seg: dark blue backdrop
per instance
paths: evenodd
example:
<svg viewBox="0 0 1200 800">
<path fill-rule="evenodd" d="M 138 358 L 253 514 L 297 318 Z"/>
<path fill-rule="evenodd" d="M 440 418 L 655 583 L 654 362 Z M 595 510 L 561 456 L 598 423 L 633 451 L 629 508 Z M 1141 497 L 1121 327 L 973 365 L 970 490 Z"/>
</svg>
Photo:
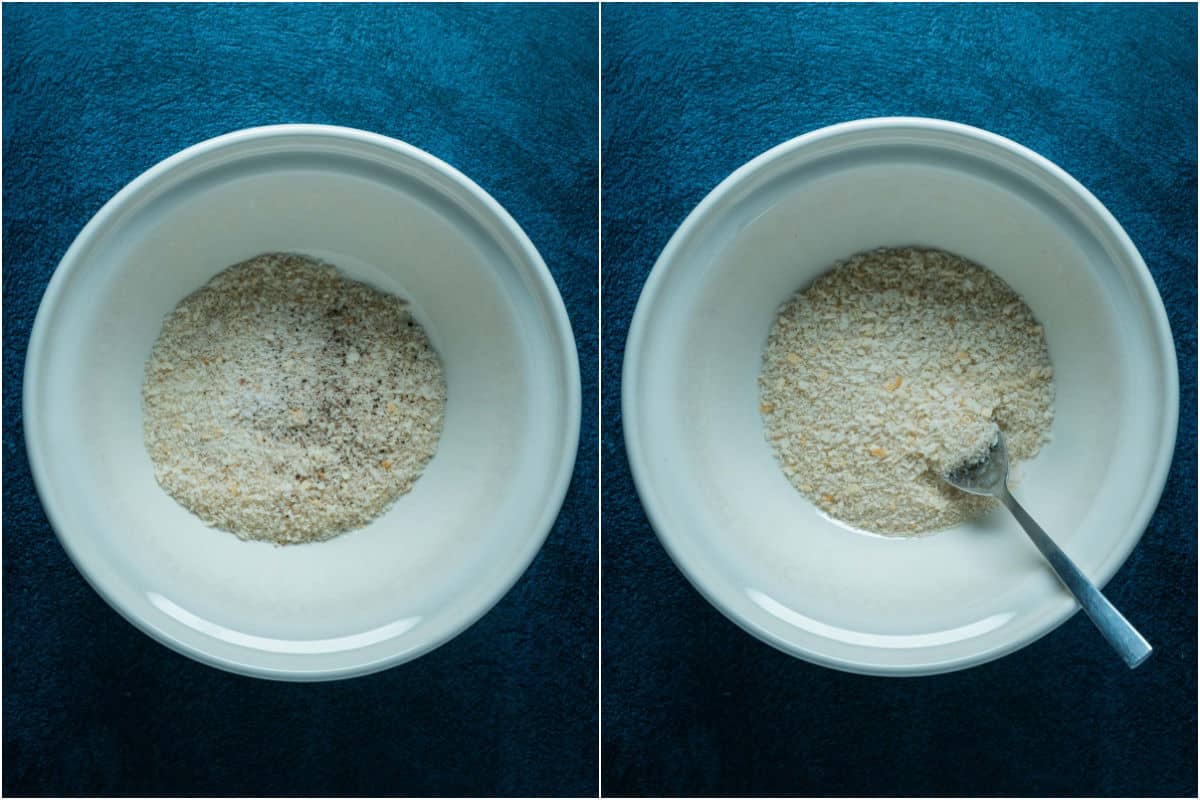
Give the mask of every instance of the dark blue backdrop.
<svg viewBox="0 0 1200 800">
<path fill-rule="evenodd" d="M 802 6 L 605 6 L 603 10 L 603 483 L 603 788 L 610 794 L 1196 794 L 1196 10 L 1194 6 Z M 932 678 L 897 680 L 846 675 L 794 660 L 741 632 L 693 591 L 658 544 L 637 502 L 624 455 L 618 391 L 625 334 L 643 281 L 671 234 L 703 196 L 736 167 L 779 142 L 830 123 L 884 114 L 943 117 L 996 131 L 1040 152 L 1082 181 L 1117 217 L 1140 249 L 1166 302 L 1178 349 L 1182 390 L 1177 455 L 1162 502 L 1140 545 L 1107 589 L 1158 650 L 1137 672 L 1123 668 L 1082 614 L 1020 653 L 969 671 Z"/>
<path fill-rule="evenodd" d="M 4 794 L 591 794 L 596 788 L 596 416 L 597 12 L 595 6 L 301 6 L 3 6 L 4 541 L 3 640 Z M 47 525 L 30 481 L 21 428 L 21 375 L 29 330 L 48 277 L 73 238 L 102 203 L 141 171 L 190 144 L 237 128 L 281 122 L 333 123 L 389 134 L 429 151 L 465 172 L 507 208 L 541 251 L 563 293 L 579 345 L 585 408 L 577 469 L 563 512 L 531 569 L 498 606 L 459 638 L 416 661 L 374 676 L 326 685 L 286 685 L 233 676 L 199 665 L 151 641 L 113 613 L 76 573 Z"/>
</svg>

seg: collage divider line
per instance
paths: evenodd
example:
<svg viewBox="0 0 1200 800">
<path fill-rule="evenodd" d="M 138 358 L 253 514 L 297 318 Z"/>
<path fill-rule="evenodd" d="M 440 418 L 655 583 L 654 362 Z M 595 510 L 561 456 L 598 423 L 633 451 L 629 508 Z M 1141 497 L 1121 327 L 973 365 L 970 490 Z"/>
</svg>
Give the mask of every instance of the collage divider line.
<svg viewBox="0 0 1200 800">
<path fill-rule="evenodd" d="M 596 532 L 597 554 L 597 707 L 596 745 L 597 749 L 597 797 L 603 797 L 602 771 L 603 749 L 603 676 L 602 672 L 603 626 L 602 600 L 603 596 L 603 524 L 602 520 L 603 488 L 603 458 L 604 444 L 602 403 L 603 391 L 603 343 L 604 335 L 602 279 L 603 236 L 602 232 L 603 208 L 603 104 L 602 95 L 603 73 L 603 0 L 596 0 L 597 16 L 597 187 L 596 272 L 597 324 L 596 383 L 597 489 Z"/>
</svg>

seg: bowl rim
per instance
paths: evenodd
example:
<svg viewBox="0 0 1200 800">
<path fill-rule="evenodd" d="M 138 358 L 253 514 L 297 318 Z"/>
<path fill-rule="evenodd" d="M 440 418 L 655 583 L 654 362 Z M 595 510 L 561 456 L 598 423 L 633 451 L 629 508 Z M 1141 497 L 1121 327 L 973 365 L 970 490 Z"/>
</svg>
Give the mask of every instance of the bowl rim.
<svg viewBox="0 0 1200 800">
<path fill-rule="evenodd" d="M 1107 208 L 1077 180 L 1054 163 L 1026 147 L 997 134 L 965 124 L 940 119 L 911 116 L 860 118 L 822 127 L 776 145 L 734 170 L 703 198 L 672 235 L 653 266 L 641 292 L 626 338 L 621 378 L 623 438 L 633 480 L 652 529 L 675 565 L 698 593 L 739 628 L 781 651 L 818 665 L 864 675 L 910 677 L 938 674 L 977 666 L 1018 650 L 1056 629 L 1080 609 L 1073 599 L 1024 634 L 973 655 L 906 665 L 897 665 L 845 658 L 811 649 L 777 635 L 722 599 L 723 587 L 706 584 L 700 559 L 692 559 L 682 543 L 687 534 L 672 531 L 666 523 L 665 505 L 656 494 L 654 476 L 642 447 L 640 408 L 636 401 L 639 377 L 647 339 L 654 324 L 653 311 L 669 272 L 684 267 L 675 260 L 687 241 L 698 233 L 714 207 L 773 164 L 819 142 L 874 131 L 917 134 L 950 134 L 996 148 L 1039 170 L 1092 212 L 1119 248 L 1121 256 L 1132 266 L 1131 276 L 1148 302 L 1153 334 L 1165 371 L 1163 446 L 1159 450 L 1141 500 L 1133 515 L 1137 536 L 1131 536 L 1104 562 L 1094 582 L 1101 589 L 1125 562 L 1146 529 L 1162 495 L 1173 457 L 1178 424 L 1178 366 L 1174 343 L 1162 298 L 1136 246 Z"/>
<path fill-rule="evenodd" d="M 39 304 L 26 350 L 22 388 L 22 410 L 26 452 L 37 495 L 51 527 L 79 574 L 126 621 L 168 648 L 209 666 L 245 676 L 288 681 L 319 681 L 345 679 L 369 674 L 415 659 L 456 637 L 490 611 L 526 572 L 554 526 L 569 489 L 578 452 L 582 409 L 580 372 L 577 349 L 567 310 L 554 278 L 531 240 L 510 214 L 494 198 L 464 174 L 433 155 L 401 140 L 355 128 L 322 124 L 294 123 L 239 129 L 196 143 L 154 164 L 125 185 L 94 214 L 71 243 L 52 274 Z M 431 628 L 424 641 L 399 647 L 380 657 L 358 662 L 353 657 L 366 649 L 342 651 L 337 666 L 317 669 L 268 666 L 212 653 L 204 647 L 207 637 L 197 631 L 179 637 L 157 626 L 121 602 L 111 582 L 120 578 L 112 574 L 97 575 L 75 538 L 80 533 L 67 530 L 46 488 L 50 483 L 39 430 L 42 426 L 39 382 L 46 344 L 52 336 L 49 322 L 56 317 L 69 278 L 87 264 L 80 256 L 143 194 L 175 171 L 215 151 L 258 144 L 271 139 L 298 139 L 315 142 L 364 144 L 388 153 L 398 164 L 416 164 L 447 180 L 474 205 L 467 213 L 498 226 L 499 233 L 510 237 L 515 265 L 529 281 L 535 303 L 543 307 L 551 324 L 549 332 L 563 376 L 563 415 L 565 430 L 554 470 L 549 473 L 550 491 L 540 499 L 541 508 L 527 531 L 513 569 L 484 600 L 455 621 Z M 383 648 L 387 640 L 372 647 Z"/>
</svg>

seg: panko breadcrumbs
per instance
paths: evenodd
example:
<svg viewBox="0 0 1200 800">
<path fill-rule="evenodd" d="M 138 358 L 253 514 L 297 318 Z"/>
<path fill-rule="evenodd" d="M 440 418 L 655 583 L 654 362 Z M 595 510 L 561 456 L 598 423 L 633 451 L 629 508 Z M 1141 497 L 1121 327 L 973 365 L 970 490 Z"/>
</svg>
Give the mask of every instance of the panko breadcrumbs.
<svg viewBox="0 0 1200 800">
<path fill-rule="evenodd" d="M 885 248 L 863 253 L 837 264 L 810 286 L 794 294 L 780 309 L 768 337 L 759 382 L 765 433 L 788 480 L 827 514 L 854 527 L 883 534 L 907 535 L 943 529 L 985 513 L 996 501 L 963 493 L 947 485 L 941 477 L 949 467 L 981 456 L 1002 430 L 1012 462 L 1032 458 L 1049 438 L 1054 393 L 1053 376 L 1043 330 L 1021 298 L 992 272 L 948 252 L 915 248 Z"/>
<path fill-rule="evenodd" d="M 403 300 L 343 277 L 331 266 L 299 254 L 271 253 L 231 266 L 185 300 L 167 317 L 147 363 L 143 388 L 144 436 L 158 482 L 173 497 L 207 523 L 245 538 L 282 544 L 319 541 L 368 523 L 411 488 L 434 454 L 442 427 L 446 390 L 440 359 Z"/>
</svg>

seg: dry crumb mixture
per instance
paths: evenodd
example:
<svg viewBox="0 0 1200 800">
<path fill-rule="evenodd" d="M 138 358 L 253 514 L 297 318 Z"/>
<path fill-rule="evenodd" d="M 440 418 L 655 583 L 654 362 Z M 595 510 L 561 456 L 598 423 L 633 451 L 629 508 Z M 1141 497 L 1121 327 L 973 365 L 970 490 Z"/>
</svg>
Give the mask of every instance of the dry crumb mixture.
<svg viewBox="0 0 1200 800">
<path fill-rule="evenodd" d="M 945 251 L 896 247 L 863 253 L 837 264 L 808 288 L 795 293 L 780 309 L 768 337 L 759 383 L 765 432 L 788 479 L 826 513 L 859 529 L 888 534 L 914 534 L 950 527 L 985 512 L 995 501 L 962 493 L 945 484 L 940 475 L 951 465 L 980 456 L 1002 429 L 1012 461 L 1032 458 L 1049 438 L 1054 390 L 1044 331 L 1020 297 L 990 271 Z"/>
<path fill-rule="evenodd" d="M 230 267 L 185 300 L 167 318 L 146 367 L 143 389 L 144 437 L 159 482 L 167 492 L 206 522 L 245 538 L 284 544 L 324 540 L 369 522 L 412 487 L 435 452 L 442 427 L 446 390 L 440 359 L 403 300 L 341 277 L 332 266 L 298 254 L 265 254 Z"/>
</svg>

